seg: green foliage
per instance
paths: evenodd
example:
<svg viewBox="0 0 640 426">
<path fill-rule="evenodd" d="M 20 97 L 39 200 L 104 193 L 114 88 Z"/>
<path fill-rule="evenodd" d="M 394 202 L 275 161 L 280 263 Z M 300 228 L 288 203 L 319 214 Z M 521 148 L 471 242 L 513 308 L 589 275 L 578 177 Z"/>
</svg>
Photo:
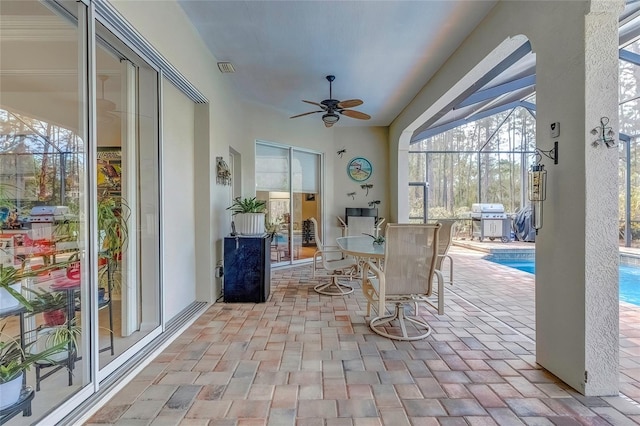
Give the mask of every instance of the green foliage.
<svg viewBox="0 0 640 426">
<path fill-rule="evenodd" d="M 31 315 L 38 313 L 54 310 L 66 308 L 67 302 L 67 297 L 65 293 L 60 291 L 50 291 L 40 288 L 30 288 L 24 287 L 25 290 L 31 293 L 32 297 L 29 301 L 32 308 Z"/>
<path fill-rule="evenodd" d="M 104 197 L 98 202 L 97 211 L 97 223 L 101 240 L 100 255 L 112 261 L 117 260 L 122 251 L 126 249 L 128 242 L 128 221 L 132 211 L 124 199 L 117 197 Z"/>
<path fill-rule="evenodd" d="M 370 238 L 373 238 L 373 244 L 381 245 L 382 244 L 385 242 L 385 238 L 382 236 L 377 236 L 377 237 L 373 235 L 365 233 L 362 234 L 372 237 Z"/>
<path fill-rule="evenodd" d="M 28 348 L 36 341 L 29 343 L 24 351 L 19 340 L 14 338 L 9 338 L 3 333 L 4 327 L 0 331 L 0 336 L 3 336 L 0 340 L 0 383 L 6 383 L 20 376 L 23 372 L 28 371 L 31 366 L 37 362 L 44 361 L 51 361 L 50 357 L 67 349 L 70 340 L 62 339 L 56 344 L 44 351 L 37 353 L 29 353 Z"/>
<path fill-rule="evenodd" d="M 24 278 L 33 277 L 37 275 L 37 273 L 32 271 L 30 272 L 23 269 L 17 269 L 12 266 L 5 266 L 0 264 L 0 288 L 4 289 L 12 296 L 18 300 L 28 311 L 32 311 L 33 307 L 29 301 L 18 291 L 15 290 L 10 286 L 20 281 Z"/>
<path fill-rule="evenodd" d="M 238 197 L 234 199 L 233 204 L 226 209 L 233 211 L 233 215 L 240 213 L 263 213 L 266 208 L 266 201 L 262 200 L 258 200 L 256 197 L 250 198 L 244 198 Z"/>
<path fill-rule="evenodd" d="M 63 344 L 63 348 L 69 348 L 69 343 L 73 349 L 77 348 L 81 332 L 81 327 L 75 324 L 75 319 L 72 319 L 70 323 L 69 322 L 55 327 L 53 332 L 47 336 L 46 341 L 48 347 L 58 347 Z"/>
</svg>

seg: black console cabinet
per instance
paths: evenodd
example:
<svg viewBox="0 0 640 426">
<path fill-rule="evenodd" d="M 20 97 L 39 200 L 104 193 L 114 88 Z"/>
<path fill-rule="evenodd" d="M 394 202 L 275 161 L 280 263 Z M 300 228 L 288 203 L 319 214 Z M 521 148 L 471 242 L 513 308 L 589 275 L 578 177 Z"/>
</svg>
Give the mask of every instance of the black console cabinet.
<svg viewBox="0 0 640 426">
<path fill-rule="evenodd" d="M 223 296 L 224 302 L 259 303 L 265 302 L 268 298 L 270 293 L 270 249 L 271 239 L 269 235 L 254 237 L 241 236 L 224 238 L 224 273 Z"/>
</svg>

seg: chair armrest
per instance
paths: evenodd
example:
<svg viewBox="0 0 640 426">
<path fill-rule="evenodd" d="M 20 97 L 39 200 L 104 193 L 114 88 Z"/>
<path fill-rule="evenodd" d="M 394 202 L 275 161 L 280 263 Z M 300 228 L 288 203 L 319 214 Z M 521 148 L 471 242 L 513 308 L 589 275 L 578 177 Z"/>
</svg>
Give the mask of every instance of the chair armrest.
<svg viewBox="0 0 640 426">
<path fill-rule="evenodd" d="M 446 254 L 443 255 L 438 255 L 439 258 L 442 258 L 442 261 L 440 270 L 444 269 L 442 267 L 444 263 L 444 259 L 448 259 L 449 261 L 449 279 L 448 283 L 453 286 L 453 259 L 450 255 Z"/>
</svg>

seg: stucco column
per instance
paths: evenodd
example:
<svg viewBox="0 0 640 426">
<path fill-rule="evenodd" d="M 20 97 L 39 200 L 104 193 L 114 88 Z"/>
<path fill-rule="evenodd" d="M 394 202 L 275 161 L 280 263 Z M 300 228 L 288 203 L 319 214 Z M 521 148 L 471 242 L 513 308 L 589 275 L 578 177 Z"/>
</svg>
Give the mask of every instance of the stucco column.
<svg viewBox="0 0 640 426">
<path fill-rule="evenodd" d="M 590 131 L 598 126 L 602 117 L 607 117 L 617 136 L 618 114 L 618 18 L 623 2 L 594 0 L 587 4 L 584 19 L 583 38 L 563 41 L 550 49 L 541 49 L 537 61 L 538 89 L 538 106 L 537 141 L 539 148 L 548 149 L 554 140 L 559 140 L 560 163 L 554 166 L 551 161 L 542 161 L 547 165 L 549 190 L 544 213 L 545 224 L 536 241 L 536 344 L 537 362 L 585 395 L 616 395 L 618 391 L 619 346 L 618 333 L 619 304 L 618 299 L 618 148 L 607 148 L 604 144 L 592 145 L 596 137 Z M 561 132 L 559 138 L 550 139 L 549 123 L 560 120 Z"/>
</svg>

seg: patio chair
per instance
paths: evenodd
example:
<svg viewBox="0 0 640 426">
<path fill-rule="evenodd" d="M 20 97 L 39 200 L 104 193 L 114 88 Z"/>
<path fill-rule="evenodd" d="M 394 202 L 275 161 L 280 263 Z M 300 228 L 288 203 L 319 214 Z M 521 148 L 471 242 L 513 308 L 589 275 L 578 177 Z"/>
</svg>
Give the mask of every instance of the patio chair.
<svg viewBox="0 0 640 426">
<path fill-rule="evenodd" d="M 411 303 L 427 304 L 437 309 L 439 315 L 444 314 L 444 282 L 441 272 L 436 268 L 439 234 L 442 224 L 388 224 L 385 233 L 386 240 L 384 270 L 371 261 L 365 264 L 363 274 L 363 290 L 369 304 L 377 304 L 377 316 L 371 319 L 369 323 L 370 327 L 375 333 L 394 340 L 416 340 L 426 338 L 431 332 L 431 328 L 427 322 L 418 316 L 409 316 L 405 314 L 404 304 Z M 433 296 L 433 277 L 437 279 L 438 288 L 437 303 L 429 299 Z M 392 314 L 387 314 L 386 306 L 389 302 L 395 305 Z"/>
<path fill-rule="evenodd" d="M 317 262 L 321 257 L 322 267 L 327 272 L 330 279 L 328 283 L 317 284 L 313 289 L 320 294 L 335 296 L 336 295 L 345 295 L 353 292 L 353 287 L 340 282 L 338 278 L 343 278 L 348 277 L 350 281 L 357 272 L 358 266 L 356 260 L 350 257 L 345 257 L 342 251 L 336 246 L 331 246 L 323 245 L 318 233 L 318 225 L 315 218 L 309 218 L 313 225 L 317 249 L 313 257 L 313 276 L 315 279 L 317 266 Z M 331 256 L 340 257 L 332 260 Z"/>
</svg>

